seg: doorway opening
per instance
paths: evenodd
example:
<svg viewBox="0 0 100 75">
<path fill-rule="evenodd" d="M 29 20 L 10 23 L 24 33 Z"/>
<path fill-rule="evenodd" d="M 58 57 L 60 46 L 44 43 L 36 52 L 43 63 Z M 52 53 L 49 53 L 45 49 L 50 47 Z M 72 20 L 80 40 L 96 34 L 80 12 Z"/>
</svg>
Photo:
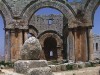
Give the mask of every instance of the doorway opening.
<svg viewBox="0 0 100 75">
<path fill-rule="evenodd" d="M 55 38 L 51 37 L 49 37 L 45 39 L 44 44 L 44 51 L 46 60 L 57 60 L 57 40 L 56 42 Z"/>
</svg>

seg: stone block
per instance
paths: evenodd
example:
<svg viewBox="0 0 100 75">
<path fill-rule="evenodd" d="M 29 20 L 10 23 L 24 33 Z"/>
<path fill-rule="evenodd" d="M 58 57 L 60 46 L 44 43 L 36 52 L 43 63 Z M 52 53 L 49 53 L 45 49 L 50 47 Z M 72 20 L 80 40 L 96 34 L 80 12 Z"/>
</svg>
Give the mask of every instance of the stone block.
<svg viewBox="0 0 100 75">
<path fill-rule="evenodd" d="M 58 71 L 56 70 L 56 66 L 54 65 L 49 65 L 49 66 L 53 72 L 54 72 Z"/>
<path fill-rule="evenodd" d="M 57 72 L 61 71 L 61 66 L 60 65 L 56 65 L 56 70 Z"/>
<path fill-rule="evenodd" d="M 73 64 L 73 68 L 74 70 L 78 70 L 78 64 Z"/>
<path fill-rule="evenodd" d="M 50 67 L 42 67 L 38 68 L 33 68 L 29 69 L 26 75 L 53 75 L 52 71 L 51 71 Z"/>
<path fill-rule="evenodd" d="M 16 62 L 15 61 L 14 68 L 17 73 L 25 73 L 23 74 L 27 73 L 27 70 L 31 68 L 43 67 L 47 67 L 48 65 L 46 60 L 20 60 Z"/>
<path fill-rule="evenodd" d="M 85 63 L 83 62 L 79 62 L 75 64 L 78 64 L 79 69 L 80 68 L 84 68 L 85 67 Z"/>
<path fill-rule="evenodd" d="M 66 71 L 67 69 L 65 64 L 61 64 L 61 71 Z"/>
</svg>

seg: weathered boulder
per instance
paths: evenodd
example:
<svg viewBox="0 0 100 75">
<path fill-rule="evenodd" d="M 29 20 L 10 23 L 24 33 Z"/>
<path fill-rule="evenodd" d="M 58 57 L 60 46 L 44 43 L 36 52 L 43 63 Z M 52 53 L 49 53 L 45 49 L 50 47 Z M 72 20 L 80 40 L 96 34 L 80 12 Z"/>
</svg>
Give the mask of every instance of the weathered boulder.
<svg viewBox="0 0 100 75">
<path fill-rule="evenodd" d="M 30 75 L 52 75 L 51 67 L 50 69 L 48 66 L 48 64 L 46 60 L 40 60 L 42 56 L 41 55 L 43 52 L 41 46 L 39 42 L 39 40 L 34 37 L 31 37 L 27 40 L 26 40 L 21 51 L 21 60 L 18 61 L 14 63 L 14 69 L 17 73 L 21 73 L 27 75 L 25 74 Z"/>
<path fill-rule="evenodd" d="M 47 67 L 48 65 L 46 60 L 20 60 L 14 63 L 14 68 L 17 73 L 23 73 L 23 74 L 27 73 L 27 71 L 31 68 L 36 68 L 43 67 Z"/>
<path fill-rule="evenodd" d="M 41 52 L 42 54 L 42 49 L 38 39 L 37 39 L 34 37 L 30 37 L 30 38 L 26 40 L 21 51 L 21 59 L 24 60 L 39 60 L 40 58 Z"/>
<path fill-rule="evenodd" d="M 50 68 L 48 67 L 42 67 L 38 68 L 33 68 L 29 69 L 29 70 L 27 74 L 28 75 L 53 75 L 53 74 Z"/>
</svg>

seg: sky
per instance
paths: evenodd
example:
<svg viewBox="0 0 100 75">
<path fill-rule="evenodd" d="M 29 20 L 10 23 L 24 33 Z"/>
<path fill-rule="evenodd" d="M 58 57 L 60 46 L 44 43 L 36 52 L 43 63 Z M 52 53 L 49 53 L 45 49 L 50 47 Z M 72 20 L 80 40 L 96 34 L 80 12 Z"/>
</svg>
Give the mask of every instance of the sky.
<svg viewBox="0 0 100 75">
<path fill-rule="evenodd" d="M 0 55 L 4 55 L 4 40 L 5 38 L 4 35 L 5 37 L 4 33 L 5 33 L 3 29 L 4 28 L 4 24 L 1 14 L 0 17 Z M 100 35 L 100 5 L 96 11 L 94 17 L 95 15 L 94 19 L 94 22 L 93 33 L 96 34 Z M 43 8 L 41 9 L 34 14 L 41 15 L 41 14 L 43 15 L 47 14 L 45 15 L 54 14 L 58 14 L 56 15 L 61 14 L 63 14 L 59 11 L 51 8 Z"/>
<path fill-rule="evenodd" d="M 3 31 L 4 25 L 3 20 L 1 16 L 0 17 L 0 54 L 2 54 L 3 56 L 4 52 L 4 29 Z"/>
</svg>

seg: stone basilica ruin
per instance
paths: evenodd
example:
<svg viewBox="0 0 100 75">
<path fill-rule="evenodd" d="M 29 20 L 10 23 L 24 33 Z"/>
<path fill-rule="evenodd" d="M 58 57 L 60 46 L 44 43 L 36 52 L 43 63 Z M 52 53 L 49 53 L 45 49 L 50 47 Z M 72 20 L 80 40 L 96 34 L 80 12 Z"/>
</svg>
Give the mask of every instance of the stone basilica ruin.
<svg viewBox="0 0 100 75">
<path fill-rule="evenodd" d="M 43 54 L 46 60 L 64 60 L 62 59 L 77 61 L 86 61 L 93 60 L 93 51 L 92 36 L 93 18 L 97 7 L 99 6 L 100 0 L 81 0 L 81 2 L 70 2 L 66 0 L 0 0 L 0 13 L 2 16 L 4 20 L 5 28 L 5 61 L 15 61 L 19 59 L 20 59 L 20 52 L 23 44 L 27 38 L 28 33 L 32 34 L 34 36 L 39 39 L 41 46 L 42 46 Z M 42 8 L 46 8 L 44 7 L 48 7 L 56 9 L 60 11 L 63 15 L 53 15 L 45 16 L 47 15 L 41 16 L 34 16 L 35 12 Z"/>
</svg>

